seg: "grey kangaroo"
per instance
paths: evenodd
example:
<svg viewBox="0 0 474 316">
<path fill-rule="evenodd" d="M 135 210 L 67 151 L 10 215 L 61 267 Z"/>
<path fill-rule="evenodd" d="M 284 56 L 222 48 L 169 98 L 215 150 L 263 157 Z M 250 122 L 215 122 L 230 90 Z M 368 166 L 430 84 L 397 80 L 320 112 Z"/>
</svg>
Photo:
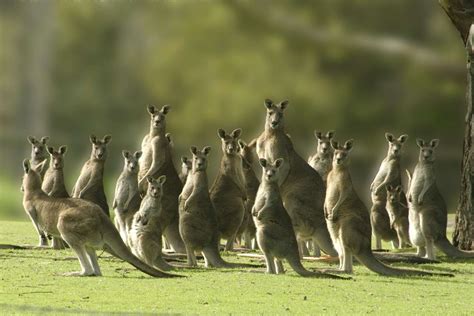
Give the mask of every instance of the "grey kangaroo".
<svg viewBox="0 0 474 316">
<path fill-rule="evenodd" d="M 90 159 L 83 165 L 81 172 L 72 192 L 72 197 L 84 199 L 97 204 L 104 212 L 108 216 L 110 216 L 109 209 L 103 183 L 103 179 L 106 157 L 107 159 L 107 146 L 112 137 L 109 135 L 104 136 L 102 140 L 97 139 L 97 137 L 93 135 L 90 136 L 90 141 L 92 145 L 92 149 Z"/>
<path fill-rule="evenodd" d="M 325 186 L 321 177 L 295 150 L 291 140 L 285 131 L 284 122 L 284 112 L 288 105 L 288 100 L 275 105 L 271 100 L 267 99 L 264 104 L 267 110 L 265 130 L 252 145 L 256 143 L 256 149 L 258 157 L 273 161 L 281 157 L 288 162 L 281 167 L 279 181 L 282 198 L 290 217 L 302 252 L 305 241 L 312 240 L 315 246 L 319 246 L 327 255 L 338 256 L 332 243 L 324 216 L 323 206 L 325 193 Z"/>
<path fill-rule="evenodd" d="M 142 142 L 142 150 L 143 154 L 140 159 L 139 182 L 139 188 L 142 193 L 146 192 L 147 181 L 146 180 L 149 176 L 156 178 L 162 175 L 166 176 L 167 185 L 164 188 L 162 200 L 162 211 L 160 215 L 160 221 L 165 238 L 170 244 L 175 252 L 185 253 L 185 247 L 179 233 L 178 197 L 182 190 L 183 186 L 174 165 L 171 153 L 171 147 L 169 139 L 166 136 L 166 117 L 170 110 L 170 105 L 165 105 L 159 111 L 153 106 L 148 106 L 148 110 L 151 119 L 150 124 L 150 131 L 144 138 Z"/>
<path fill-rule="evenodd" d="M 417 247 L 417 255 L 424 256 L 429 259 L 436 259 L 435 247 L 443 252 L 450 257 L 470 258 L 474 258 L 474 251 L 469 252 L 460 250 L 452 245 L 446 237 L 447 219 L 447 209 L 446 204 L 438 189 L 436 184 L 435 165 L 435 150 L 439 143 L 439 139 L 434 139 L 427 143 L 421 139 L 417 139 L 417 144 L 420 149 L 419 159 L 410 182 L 408 193 L 409 209 L 409 217 L 410 227 L 409 231 L 411 243 Z"/>
<path fill-rule="evenodd" d="M 435 275 L 452 276 L 452 274 L 441 274 L 418 270 L 411 270 L 394 268 L 386 265 L 377 260 L 371 250 L 371 238 L 372 232 L 370 221 L 369 212 L 355 191 L 352 182 L 348 166 L 349 162 L 349 153 L 352 149 L 353 145 L 353 141 L 349 140 L 342 146 L 333 141 L 332 145 L 335 150 L 333 161 L 333 167 L 328 176 L 328 183 L 325 203 L 324 207 L 328 222 L 329 229 L 336 248 L 339 254 L 339 270 L 348 273 L 353 273 L 353 255 L 361 263 L 371 270 L 382 275 L 392 276 L 413 275 Z"/>
<path fill-rule="evenodd" d="M 266 268 L 266 272 L 270 274 L 280 274 L 284 273 L 284 269 L 282 261 L 286 260 L 296 273 L 305 277 L 335 278 L 337 279 L 342 277 L 320 272 L 314 272 L 306 270 L 301 263 L 298 250 L 298 246 L 291 220 L 284 206 L 282 201 L 278 184 L 279 169 L 284 162 L 280 157 L 273 162 L 269 162 L 265 159 L 260 159 L 260 164 L 263 168 L 261 184 L 259 188 L 254 206 L 252 212 L 257 230 L 257 240 L 259 247 L 265 256 Z"/>
<path fill-rule="evenodd" d="M 315 131 L 314 134 L 317 140 L 317 150 L 315 154 L 309 157 L 308 164 L 319 173 L 324 182 L 326 182 L 328 173 L 329 173 L 332 167 L 332 162 L 333 150 L 331 146 L 331 141 L 334 137 L 335 131 L 330 131 L 325 134 L 321 132 Z"/>
<path fill-rule="evenodd" d="M 371 222 L 373 231 L 376 238 L 376 249 L 382 249 L 382 240 L 391 241 L 393 248 L 399 248 L 397 232 L 390 224 L 390 219 L 386 208 L 387 200 L 387 193 L 386 188 L 389 184 L 393 187 L 401 186 L 401 172 L 400 163 L 403 146 L 408 138 L 408 135 L 401 135 L 398 139 L 389 133 L 385 133 L 385 137 L 388 143 L 388 150 L 387 155 L 382 162 L 378 172 L 370 187 L 372 200 L 371 217 Z M 401 202 L 407 205 L 405 194 L 401 191 Z"/>
<path fill-rule="evenodd" d="M 24 190 L 23 205 L 26 211 L 34 217 L 45 232 L 55 237 L 59 237 L 65 240 L 78 257 L 82 271 L 65 274 L 71 276 L 100 276 L 101 273 L 96 254 L 96 249 L 104 249 L 120 259 L 129 263 L 141 271 L 155 277 L 176 277 L 176 275 L 167 274 L 153 268 L 142 262 L 131 253 L 121 239 L 119 233 L 100 207 L 90 201 L 72 198 L 54 198 L 47 195 L 41 188 L 41 179 L 39 174 L 30 167 L 29 161 L 25 160 L 23 164 L 24 172 L 22 189 Z"/>
<path fill-rule="evenodd" d="M 49 159 L 48 153 L 46 147 L 49 137 L 45 136 L 38 140 L 33 136 L 26 137 L 32 146 L 31 157 L 30 159 L 31 163 L 31 167 L 37 171 L 40 175 L 42 180 L 48 167 L 48 157 Z"/>
<path fill-rule="evenodd" d="M 402 189 L 401 185 L 394 187 L 387 185 L 387 201 L 386 208 L 388 212 L 390 220 L 390 224 L 393 229 L 397 232 L 398 242 L 398 248 L 401 249 L 404 247 L 410 247 L 409 231 L 408 206 L 402 202 L 405 196 Z"/>
<path fill-rule="evenodd" d="M 241 129 L 237 129 L 228 135 L 223 129 L 219 129 L 218 134 L 222 142 L 222 148 L 223 154 L 220 167 L 215 181 L 210 190 L 210 197 L 216 211 L 220 237 L 227 240 L 225 251 L 233 250 L 233 245 L 244 217 L 246 194 L 245 185 L 242 167 L 242 159 L 239 153 L 239 148 L 238 141 L 241 133 Z"/>
</svg>

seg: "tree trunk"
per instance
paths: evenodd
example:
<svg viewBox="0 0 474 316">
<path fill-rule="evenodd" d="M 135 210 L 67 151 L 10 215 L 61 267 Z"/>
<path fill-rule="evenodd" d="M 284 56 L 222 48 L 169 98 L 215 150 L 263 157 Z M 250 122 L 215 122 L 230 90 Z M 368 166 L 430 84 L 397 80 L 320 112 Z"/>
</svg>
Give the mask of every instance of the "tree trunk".
<svg viewBox="0 0 474 316">
<path fill-rule="evenodd" d="M 474 56 L 473 46 L 474 34 L 474 1 L 470 0 L 440 0 L 440 4 L 460 33 L 462 39 L 466 47 L 467 55 L 467 89 L 466 94 L 467 108 L 467 112 L 465 120 L 465 128 L 462 164 L 461 171 L 462 175 L 461 180 L 461 189 L 458 208 L 456 213 L 455 228 L 453 235 L 453 244 L 461 249 L 470 250 L 472 245 L 472 240 L 474 236 L 474 210 L 473 206 L 474 186 L 474 168 L 473 143 L 474 133 L 473 100 Z"/>
</svg>

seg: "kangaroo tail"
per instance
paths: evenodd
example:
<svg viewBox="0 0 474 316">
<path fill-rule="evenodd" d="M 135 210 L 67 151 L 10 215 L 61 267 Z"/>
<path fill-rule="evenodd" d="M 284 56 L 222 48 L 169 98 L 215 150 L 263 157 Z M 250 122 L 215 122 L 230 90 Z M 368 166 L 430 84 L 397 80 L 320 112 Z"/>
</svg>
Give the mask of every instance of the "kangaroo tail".
<svg viewBox="0 0 474 316">
<path fill-rule="evenodd" d="M 330 274 L 318 271 L 310 271 L 304 268 L 304 267 L 298 257 L 293 257 L 291 258 L 286 258 L 289 264 L 295 272 L 304 277 L 322 278 L 339 279 L 352 279 L 349 277 L 345 277 L 332 274 Z"/>
<path fill-rule="evenodd" d="M 216 247 L 206 247 L 203 251 L 204 255 L 210 266 L 218 268 L 256 268 L 261 267 L 264 265 L 260 265 L 241 263 L 231 263 L 226 261 L 222 259 L 218 250 Z"/>
<path fill-rule="evenodd" d="M 388 276 L 449 276 L 451 277 L 455 275 L 446 273 L 437 273 L 419 270 L 414 270 L 394 268 L 386 265 L 379 261 L 374 255 L 370 249 L 362 250 L 359 254 L 355 255 L 356 259 L 372 271 L 381 275 Z"/>
<path fill-rule="evenodd" d="M 135 267 L 139 270 L 151 276 L 155 277 L 166 278 L 177 277 L 181 277 L 183 276 L 165 273 L 149 266 L 141 261 L 135 256 L 131 252 L 124 243 L 121 238 L 119 233 L 113 225 L 111 221 L 107 219 L 103 221 L 106 229 L 104 231 L 104 240 L 105 242 L 104 249 L 120 259 L 125 261 Z"/>
<path fill-rule="evenodd" d="M 417 264 L 431 264 L 440 263 L 440 261 L 426 258 L 420 257 L 414 254 L 398 253 L 387 253 L 373 252 L 374 255 L 376 259 L 385 263 L 393 263 L 397 262 Z"/>
<path fill-rule="evenodd" d="M 474 251 L 463 251 L 453 246 L 446 237 L 441 238 L 435 242 L 435 246 L 438 248 L 449 257 L 458 258 L 474 258 Z"/>
</svg>

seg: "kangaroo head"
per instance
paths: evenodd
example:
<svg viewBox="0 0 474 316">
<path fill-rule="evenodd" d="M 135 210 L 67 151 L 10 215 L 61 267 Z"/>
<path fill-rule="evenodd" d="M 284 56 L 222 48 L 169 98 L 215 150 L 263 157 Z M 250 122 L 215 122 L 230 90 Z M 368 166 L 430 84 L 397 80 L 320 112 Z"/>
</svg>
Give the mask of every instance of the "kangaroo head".
<svg viewBox="0 0 474 316">
<path fill-rule="evenodd" d="M 172 138 L 171 133 L 166 133 L 165 136 L 171 148 L 174 147 L 174 143 Z"/>
<path fill-rule="evenodd" d="M 166 177 L 167 176 L 163 175 L 156 179 L 150 176 L 147 177 L 148 186 L 147 190 L 147 194 L 152 197 L 155 198 L 161 198 L 163 194 L 163 186 L 166 181 Z"/>
<path fill-rule="evenodd" d="M 90 135 L 90 141 L 92 145 L 91 159 L 104 161 L 107 157 L 107 145 L 110 141 L 112 137 L 113 136 L 107 135 L 101 140 L 97 139 L 97 137 L 93 135 Z"/>
<path fill-rule="evenodd" d="M 265 180 L 269 182 L 277 182 L 278 180 L 279 170 L 282 165 L 284 161 L 283 158 L 279 158 L 274 161 L 273 163 L 263 158 L 262 157 L 259 161 L 259 162 L 262 168 L 262 172 Z"/>
<path fill-rule="evenodd" d="M 192 170 L 192 160 L 191 160 L 187 157 L 186 156 L 182 156 L 181 158 L 182 166 L 182 173 L 186 175 Z"/>
<path fill-rule="evenodd" d="M 67 146 L 60 146 L 58 150 L 59 151 L 55 151 L 53 147 L 49 146 L 51 147 L 47 147 L 47 150 L 50 155 L 51 158 L 50 163 L 50 167 L 55 170 L 59 170 L 63 169 L 64 165 L 64 156 L 67 150 Z"/>
<path fill-rule="evenodd" d="M 422 139 L 418 138 L 416 141 L 417 144 L 420 149 L 419 157 L 419 161 L 422 162 L 434 162 L 435 160 L 435 149 L 439 144 L 439 139 L 434 139 L 427 143 Z"/>
<path fill-rule="evenodd" d="M 335 167 L 343 165 L 347 165 L 349 161 L 349 154 L 352 149 L 353 145 L 353 139 L 346 141 L 344 145 L 341 146 L 338 142 L 334 141 L 331 142 L 331 146 L 333 147 L 334 151 L 333 162 L 333 166 Z"/>
<path fill-rule="evenodd" d="M 221 129 L 218 130 L 218 135 L 221 139 L 222 145 L 222 150 L 225 154 L 230 155 L 238 154 L 240 148 L 238 143 L 242 130 L 239 128 L 234 130 L 229 134 L 226 133 L 225 130 Z"/>
<path fill-rule="evenodd" d="M 49 139 L 49 137 L 45 136 L 38 140 L 33 136 L 28 136 L 27 138 L 29 142 L 32 146 L 32 155 L 33 159 L 42 160 L 47 158 L 46 145 Z"/>
<path fill-rule="evenodd" d="M 274 130 L 279 129 L 284 127 L 284 111 L 287 107 L 290 101 L 286 100 L 282 101 L 278 104 L 274 104 L 272 100 L 268 99 L 267 98 L 264 102 L 265 106 L 267 110 L 266 123 L 266 127 Z"/>
<path fill-rule="evenodd" d="M 207 161 L 208 163 L 207 157 L 210 152 L 211 148 L 212 147 L 208 146 L 204 147 L 200 152 L 195 146 L 190 147 L 190 149 L 193 156 L 192 167 L 193 172 L 201 171 L 205 171 L 207 168 Z"/>
<path fill-rule="evenodd" d="M 333 138 L 335 133 L 334 131 L 330 131 L 325 134 L 321 133 L 323 132 L 314 131 L 314 134 L 317 140 L 318 145 L 317 148 L 318 153 L 322 154 L 326 154 L 331 153 L 332 149 L 331 145 L 331 141 Z"/>
<path fill-rule="evenodd" d="M 251 168 L 251 165 L 254 161 L 254 153 L 251 147 L 249 147 L 247 143 L 241 139 L 240 140 L 239 138 L 238 143 L 240 147 L 240 154 L 244 162 L 244 168 Z"/>
<path fill-rule="evenodd" d="M 137 151 L 133 154 L 126 150 L 122 150 L 122 154 L 124 158 L 124 168 L 129 172 L 135 174 L 137 174 L 139 170 L 139 160 L 142 155 L 142 151 Z"/>
<path fill-rule="evenodd" d="M 24 172 L 21 189 L 24 192 L 37 190 L 41 190 L 41 186 L 42 182 L 41 178 L 37 171 L 32 168 L 31 167 L 30 162 L 28 159 L 24 159 L 26 160 L 23 160 L 23 168 Z"/>
<path fill-rule="evenodd" d="M 408 138 L 408 135 L 404 134 L 405 135 L 401 135 L 397 140 L 391 133 L 385 133 L 385 137 L 388 142 L 389 146 L 388 151 L 388 156 L 394 158 L 400 157 L 402 150 L 404 144 Z"/>
<path fill-rule="evenodd" d="M 166 116 L 170 110 L 171 109 L 170 105 L 165 105 L 159 110 L 154 106 L 153 105 L 149 105 L 148 107 L 148 111 L 151 117 L 151 128 L 157 130 L 164 130 L 166 126 Z"/>
<path fill-rule="evenodd" d="M 400 202 L 401 199 L 402 189 L 401 185 L 396 186 L 388 185 L 386 186 L 387 194 L 387 201 L 388 201 L 393 204 L 396 203 Z"/>
</svg>

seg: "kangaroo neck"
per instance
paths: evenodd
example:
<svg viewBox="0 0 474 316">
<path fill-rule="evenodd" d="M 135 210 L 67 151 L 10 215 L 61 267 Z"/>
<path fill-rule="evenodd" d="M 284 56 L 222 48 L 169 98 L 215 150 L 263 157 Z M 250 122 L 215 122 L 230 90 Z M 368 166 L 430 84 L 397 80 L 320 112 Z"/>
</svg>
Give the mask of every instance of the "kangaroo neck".
<svg viewBox="0 0 474 316">
<path fill-rule="evenodd" d="M 206 171 L 195 171 L 192 173 L 193 185 L 194 190 L 203 191 L 208 192 L 208 179 Z"/>
<path fill-rule="evenodd" d="M 285 129 L 283 123 L 282 124 L 281 122 L 279 127 L 275 129 L 270 126 L 270 124 L 265 124 L 265 133 L 270 135 L 274 135 L 279 136 L 277 135 L 285 134 Z"/>
<path fill-rule="evenodd" d="M 236 154 L 230 155 L 226 153 L 224 153 L 221 163 L 220 169 L 221 173 L 226 174 L 236 173 L 239 167 L 241 167 L 242 161 L 240 155 Z"/>
<path fill-rule="evenodd" d="M 155 136 L 165 137 L 166 132 L 166 128 L 165 126 L 155 127 L 154 128 L 153 123 L 151 123 L 150 127 L 150 131 L 149 133 L 150 137 L 157 137 Z"/>
</svg>

